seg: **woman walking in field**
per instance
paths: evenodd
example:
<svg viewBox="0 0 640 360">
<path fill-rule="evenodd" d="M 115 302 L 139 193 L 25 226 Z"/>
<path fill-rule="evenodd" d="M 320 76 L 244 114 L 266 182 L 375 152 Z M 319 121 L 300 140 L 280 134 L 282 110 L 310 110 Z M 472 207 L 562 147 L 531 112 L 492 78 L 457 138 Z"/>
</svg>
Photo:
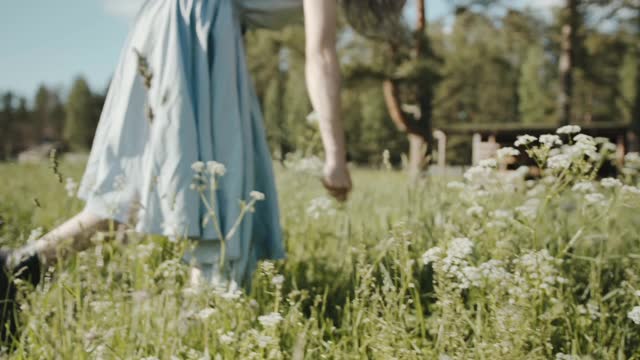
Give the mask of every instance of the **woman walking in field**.
<svg viewBox="0 0 640 360">
<path fill-rule="evenodd" d="M 78 196 L 86 201 L 86 209 L 46 235 L 32 246 L 0 254 L 5 268 L 0 284 L 6 295 L 0 322 L 4 329 L 14 330 L 15 288 L 10 278 L 14 275 L 38 284 L 41 266 L 54 264 L 69 249 L 79 251 L 89 247 L 91 234 L 106 228 L 111 220 L 125 225 L 132 216 L 138 221 L 135 230 L 141 233 L 183 237 L 195 240 L 196 245 L 190 256 L 204 279 L 241 287 L 248 284 L 259 260 L 284 258 L 284 252 L 274 177 L 259 105 L 251 83 L 245 60 L 242 31 L 245 26 L 274 27 L 301 19 L 304 10 L 307 61 L 306 70 L 308 89 L 313 106 L 319 115 L 320 129 L 326 156 L 323 183 L 333 197 L 344 201 L 352 186 L 346 163 L 345 137 L 340 112 L 340 79 L 336 48 L 336 22 L 338 5 L 336 0 L 146 0 L 133 26 L 114 76 Z M 208 210 L 203 204 L 199 192 L 190 189 L 194 176 L 193 163 L 208 164 L 211 172 L 226 172 L 218 181 L 215 207 L 220 229 L 202 222 Z M 398 0 L 344 0 L 344 6 L 352 13 L 361 16 L 363 10 L 379 17 L 391 8 L 398 9 Z M 254 214 L 245 218 L 231 237 L 225 240 L 226 251 L 222 252 L 220 233 L 228 234 L 242 210 L 237 200 L 249 198 L 250 194 L 258 200 Z"/>
</svg>

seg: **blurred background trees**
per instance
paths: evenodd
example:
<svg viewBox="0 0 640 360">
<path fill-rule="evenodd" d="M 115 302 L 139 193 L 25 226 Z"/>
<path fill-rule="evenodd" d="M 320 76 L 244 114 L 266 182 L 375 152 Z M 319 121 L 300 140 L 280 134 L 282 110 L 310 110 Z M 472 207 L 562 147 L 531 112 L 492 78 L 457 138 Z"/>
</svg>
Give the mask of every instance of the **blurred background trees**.
<svg viewBox="0 0 640 360">
<path fill-rule="evenodd" d="M 343 114 L 348 134 L 350 160 L 362 164 L 380 163 L 383 149 L 389 149 L 393 162 L 399 163 L 404 153 L 408 163 L 419 168 L 433 148 L 431 130 L 458 124 L 547 124 L 624 122 L 631 125 L 630 143 L 637 146 L 640 136 L 640 0 L 567 0 L 553 12 L 545 15 L 527 8 L 513 8 L 508 1 L 488 0 L 457 0 L 446 19 L 427 23 L 425 16 L 408 16 L 397 31 L 365 37 L 358 35 L 343 18 L 340 24 L 339 51 L 344 72 Z M 306 117 L 312 110 L 307 96 L 304 75 L 304 37 L 302 28 L 293 26 L 279 31 L 251 30 L 246 35 L 248 61 L 263 110 L 269 141 L 275 158 L 283 159 L 287 153 L 299 152 L 306 155 L 319 150 L 315 124 Z M 5 159 L 28 147 L 47 141 L 62 141 L 78 152 L 88 150 L 104 100 L 104 91 L 90 89 L 85 80 L 77 77 L 67 90 L 42 86 L 28 97 L 8 91 L 0 91 L 0 159 Z M 449 138 L 449 162 L 468 163 L 470 138 Z M 429 1 L 408 1 L 409 13 L 422 14 L 429 11 Z"/>
</svg>

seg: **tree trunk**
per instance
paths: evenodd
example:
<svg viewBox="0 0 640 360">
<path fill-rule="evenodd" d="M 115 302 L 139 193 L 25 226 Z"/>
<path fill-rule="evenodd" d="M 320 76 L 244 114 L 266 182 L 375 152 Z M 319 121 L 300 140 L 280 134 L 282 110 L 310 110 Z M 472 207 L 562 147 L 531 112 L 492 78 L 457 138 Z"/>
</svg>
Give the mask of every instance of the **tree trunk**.
<svg viewBox="0 0 640 360">
<path fill-rule="evenodd" d="M 632 111 L 631 135 L 629 139 L 629 150 L 635 152 L 640 151 L 640 62 L 636 62 L 636 81 L 635 92 Z M 638 57 L 636 58 L 640 58 L 640 7 L 637 11 L 636 24 L 637 27 L 636 32 L 637 41 L 635 50 Z"/>
<path fill-rule="evenodd" d="M 562 125 L 567 125 L 571 123 L 572 117 L 573 78 L 575 56 L 577 24 L 578 20 L 578 0 L 566 0 L 565 14 L 564 23 L 561 30 L 561 54 L 559 62 L 559 68 L 561 80 L 561 92 L 559 98 L 561 114 L 560 121 Z"/>
<path fill-rule="evenodd" d="M 433 129 L 432 125 L 433 101 L 432 83 L 426 86 L 419 86 L 416 90 L 416 94 L 420 110 L 419 129 L 418 133 L 420 136 L 421 143 L 418 147 L 417 139 L 413 140 L 409 138 L 410 144 L 414 142 L 411 146 L 411 150 L 415 152 L 410 154 L 410 158 L 415 157 L 415 169 L 413 174 L 414 178 L 423 170 L 428 166 L 428 155 L 433 142 Z M 426 0 L 417 0 L 417 11 L 418 15 L 416 31 L 416 49 L 415 56 L 417 61 L 424 55 L 422 46 L 425 42 L 426 35 Z"/>
</svg>

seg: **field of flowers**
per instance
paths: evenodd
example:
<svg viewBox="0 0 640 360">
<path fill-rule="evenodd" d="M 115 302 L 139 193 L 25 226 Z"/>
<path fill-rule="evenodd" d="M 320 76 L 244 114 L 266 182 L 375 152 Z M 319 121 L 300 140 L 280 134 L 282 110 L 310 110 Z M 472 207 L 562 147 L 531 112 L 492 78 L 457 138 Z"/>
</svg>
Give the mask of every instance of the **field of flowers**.
<svg viewBox="0 0 640 360">
<path fill-rule="evenodd" d="M 190 286 L 188 267 L 179 261 L 188 242 L 133 235 L 125 243 L 108 233 L 95 238 L 96 247 L 48 271 L 42 284 L 34 291 L 27 291 L 21 315 L 25 328 L 6 356 L 18 359 L 486 359 L 640 359 L 640 155 L 629 153 L 618 178 L 596 178 L 599 167 L 611 158 L 616 148 L 605 140 L 579 134 L 576 127 L 564 127 L 556 134 L 520 137 L 514 147 L 500 150 L 497 159 L 482 162 L 459 179 L 430 177 L 415 185 L 408 185 L 404 174 L 387 168 L 354 170 L 355 192 L 346 206 L 328 200 L 312 173 L 317 161 L 303 159 L 277 171 L 288 259 L 282 262 L 261 264 L 250 295 Z M 30 241 L 83 207 L 72 195 L 83 165 L 63 161 L 58 168 L 63 183 L 47 165 L 0 165 L 0 215 L 4 223 L 0 231 L 1 246 L 14 246 Z M 505 159 L 526 151 L 543 170 L 541 178 L 529 179 L 526 167 L 509 172 L 500 170 Z"/>
</svg>

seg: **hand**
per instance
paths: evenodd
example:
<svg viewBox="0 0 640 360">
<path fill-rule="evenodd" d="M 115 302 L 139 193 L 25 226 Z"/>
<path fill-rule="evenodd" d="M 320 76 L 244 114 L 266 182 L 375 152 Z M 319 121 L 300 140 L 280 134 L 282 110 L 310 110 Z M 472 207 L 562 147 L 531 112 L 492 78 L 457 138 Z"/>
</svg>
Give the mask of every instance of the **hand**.
<svg viewBox="0 0 640 360">
<path fill-rule="evenodd" d="M 349 170 L 345 164 L 338 165 L 331 163 L 326 163 L 324 169 L 323 174 L 322 183 L 332 197 L 342 202 L 346 201 L 349 193 L 352 189 L 352 182 Z"/>
</svg>

